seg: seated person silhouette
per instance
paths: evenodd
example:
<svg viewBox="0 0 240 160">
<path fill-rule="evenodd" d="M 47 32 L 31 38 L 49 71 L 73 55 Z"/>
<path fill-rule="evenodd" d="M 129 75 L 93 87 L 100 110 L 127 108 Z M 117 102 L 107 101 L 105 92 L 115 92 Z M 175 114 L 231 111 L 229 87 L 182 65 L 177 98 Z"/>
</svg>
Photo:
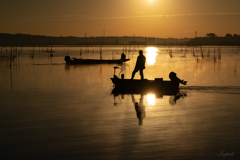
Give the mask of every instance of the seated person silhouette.
<svg viewBox="0 0 240 160">
<path fill-rule="evenodd" d="M 139 52 L 139 55 L 137 59 L 134 71 L 133 70 L 131 79 L 133 79 L 135 75 L 136 72 L 140 71 L 141 79 L 142 81 L 144 79 L 143 70 L 144 68 L 145 70 L 145 64 L 146 58 L 143 54 L 143 52 L 141 49 Z"/>
<path fill-rule="evenodd" d="M 187 81 L 181 80 L 178 78 L 176 73 L 174 72 L 170 72 L 169 77 L 174 87 L 174 88 L 178 88 L 179 87 L 179 83 L 183 84 L 184 85 L 188 84 L 187 83 Z"/>
<path fill-rule="evenodd" d="M 126 56 L 123 52 L 121 55 L 121 60 L 126 60 Z"/>
</svg>

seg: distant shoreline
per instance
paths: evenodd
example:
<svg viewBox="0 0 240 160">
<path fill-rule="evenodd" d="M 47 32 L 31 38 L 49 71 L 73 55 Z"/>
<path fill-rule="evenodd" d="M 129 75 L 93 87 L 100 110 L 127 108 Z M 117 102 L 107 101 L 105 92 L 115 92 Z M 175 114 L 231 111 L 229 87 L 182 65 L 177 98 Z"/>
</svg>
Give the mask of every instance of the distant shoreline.
<svg viewBox="0 0 240 160">
<path fill-rule="evenodd" d="M 0 33 L 0 46 L 34 46 L 32 45 L 39 46 L 60 45 L 156 45 L 160 44 L 173 45 L 185 44 L 191 39 L 189 38 L 178 39 L 176 38 L 166 38 L 144 37 L 127 36 L 119 37 L 114 36 L 102 37 L 72 37 L 74 36 L 66 37 L 55 37 L 38 35 L 20 34 L 16 34 Z"/>
<path fill-rule="evenodd" d="M 0 33 L 0 46 L 4 47 L 11 46 L 21 46 L 25 47 L 30 46 L 47 46 L 66 45 L 73 46 L 73 45 L 77 46 L 81 45 L 86 46 L 101 45 L 105 46 L 106 45 L 159 45 L 178 45 L 197 46 L 201 46 L 205 45 L 210 46 L 240 46 L 240 36 L 228 37 L 207 37 L 185 38 L 180 38 L 182 39 L 174 38 L 166 38 L 144 37 L 127 36 L 119 37 L 114 36 L 104 37 L 72 37 L 74 36 L 66 37 L 55 37 L 38 35 L 22 34 L 16 34 Z"/>
</svg>

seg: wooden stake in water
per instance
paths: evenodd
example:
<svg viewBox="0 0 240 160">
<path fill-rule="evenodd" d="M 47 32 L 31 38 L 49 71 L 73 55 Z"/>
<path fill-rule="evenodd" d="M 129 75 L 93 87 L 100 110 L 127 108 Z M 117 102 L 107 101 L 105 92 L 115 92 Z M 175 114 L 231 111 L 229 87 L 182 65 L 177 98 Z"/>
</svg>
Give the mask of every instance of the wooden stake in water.
<svg viewBox="0 0 240 160">
<path fill-rule="evenodd" d="M 221 47 L 220 45 L 218 55 L 218 59 L 221 59 Z"/>
<path fill-rule="evenodd" d="M 192 53 L 195 58 L 195 56 L 194 46 L 193 44 L 193 49 Z"/>
<path fill-rule="evenodd" d="M 102 44 L 101 42 L 100 51 L 100 58 L 102 61 Z"/>
<path fill-rule="evenodd" d="M 215 51 L 215 47 L 214 50 L 214 61 L 216 61 Z"/>
<path fill-rule="evenodd" d="M 172 59 L 172 50 L 173 49 L 169 48 L 169 54 Z"/>
<path fill-rule="evenodd" d="M 11 45 L 11 49 L 10 60 L 12 57 L 12 47 Z"/>
<path fill-rule="evenodd" d="M 210 57 L 210 50 L 208 46 L 208 55 L 206 56 Z"/>
<path fill-rule="evenodd" d="M 80 47 L 80 56 L 82 56 L 82 47 Z"/>
<path fill-rule="evenodd" d="M 200 45 L 201 53 L 202 58 L 204 58 L 202 47 Z"/>
</svg>

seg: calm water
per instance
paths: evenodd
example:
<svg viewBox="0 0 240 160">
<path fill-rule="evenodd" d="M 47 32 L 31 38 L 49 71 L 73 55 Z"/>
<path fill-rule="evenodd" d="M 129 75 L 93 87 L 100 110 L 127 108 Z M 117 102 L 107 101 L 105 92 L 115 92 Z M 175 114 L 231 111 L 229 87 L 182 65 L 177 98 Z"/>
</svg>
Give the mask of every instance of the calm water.
<svg viewBox="0 0 240 160">
<path fill-rule="evenodd" d="M 110 79 L 113 75 L 113 64 L 95 65 L 65 66 L 64 56 L 68 54 L 72 57 L 80 57 L 80 49 L 83 58 L 99 58 L 99 47 L 54 47 L 55 52 L 51 58 L 47 54 L 41 52 L 42 48 L 35 48 L 34 55 L 31 48 L 23 48 L 21 54 L 10 64 L 9 60 L 0 59 L 0 129 L 0 138 L 1 144 L 0 159 L 37 159 L 41 160 L 64 159 L 175 159 L 240 159 L 240 120 L 239 116 L 240 110 L 240 77 L 239 72 L 240 50 L 236 47 L 202 47 L 203 59 L 200 48 L 194 48 L 194 53 L 192 47 L 171 47 L 161 46 L 154 48 L 148 48 L 141 45 L 134 48 L 125 47 L 129 52 L 125 52 L 130 61 L 120 67 L 126 78 L 130 78 L 138 54 L 137 50 L 142 49 L 147 59 L 147 64 L 143 75 L 148 79 L 161 78 L 168 80 L 168 72 L 175 71 L 180 78 L 188 81 L 188 86 L 181 86 L 182 97 L 175 101 L 176 97 L 164 95 L 159 97 L 150 93 L 146 95 L 121 95 L 114 97 L 111 93 L 113 86 Z M 103 59 L 119 58 L 123 49 L 122 45 L 112 47 L 103 47 Z M 142 104 L 135 108 L 134 102 Z M 139 79 L 139 72 L 134 78 Z"/>
</svg>

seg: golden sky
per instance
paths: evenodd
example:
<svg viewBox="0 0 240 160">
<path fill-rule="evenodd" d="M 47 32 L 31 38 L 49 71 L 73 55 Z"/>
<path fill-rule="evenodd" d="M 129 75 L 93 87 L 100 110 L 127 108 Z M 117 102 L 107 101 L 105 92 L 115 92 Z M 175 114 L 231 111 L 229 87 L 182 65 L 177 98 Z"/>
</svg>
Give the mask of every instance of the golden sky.
<svg viewBox="0 0 240 160">
<path fill-rule="evenodd" d="M 182 38 L 186 37 L 191 38 L 195 36 L 195 31 L 197 31 L 197 36 L 204 36 L 208 33 L 214 33 L 220 36 L 224 36 L 228 33 L 235 34 L 240 34 L 240 0 L 0 0 L 0 33 L 18 33 L 53 36 L 75 36 L 79 37 L 88 36 L 103 36 L 105 30 L 105 36 L 152 36 L 162 38 Z"/>
</svg>

